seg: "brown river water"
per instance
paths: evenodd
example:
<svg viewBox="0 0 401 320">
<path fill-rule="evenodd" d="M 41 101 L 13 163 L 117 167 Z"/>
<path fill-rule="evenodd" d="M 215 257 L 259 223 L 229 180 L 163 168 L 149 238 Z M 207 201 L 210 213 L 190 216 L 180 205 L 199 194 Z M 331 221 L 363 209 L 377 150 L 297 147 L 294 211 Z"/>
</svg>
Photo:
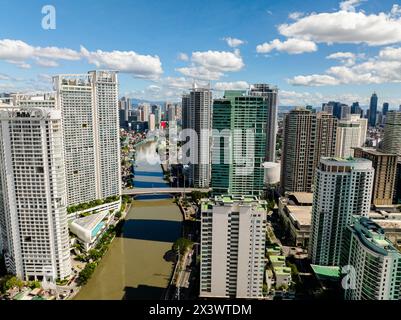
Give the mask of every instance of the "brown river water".
<svg viewBox="0 0 401 320">
<path fill-rule="evenodd" d="M 165 254 L 170 250 L 175 240 L 180 237 L 181 231 L 182 216 L 179 209 L 170 198 L 152 195 L 140 197 L 134 202 L 126 218 L 121 237 L 115 238 L 109 249 L 96 269 L 92 277 L 76 296 L 74 300 L 85 300 L 160 299 L 170 279 L 174 264 L 165 260 Z M 155 142 L 138 147 L 137 152 L 135 187 L 161 187 L 166 185 L 162 178 L 163 176 L 160 165 L 151 160 L 157 157 Z"/>
</svg>

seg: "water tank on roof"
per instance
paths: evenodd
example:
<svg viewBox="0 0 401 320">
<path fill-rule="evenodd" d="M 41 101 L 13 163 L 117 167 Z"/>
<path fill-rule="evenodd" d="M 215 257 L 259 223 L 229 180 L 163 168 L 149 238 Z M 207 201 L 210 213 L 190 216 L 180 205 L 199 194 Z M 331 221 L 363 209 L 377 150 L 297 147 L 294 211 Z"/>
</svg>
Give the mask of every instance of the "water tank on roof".
<svg viewBox="0 0 401 320">
<path fill-rule="evenodd" d="M 264 167 L 264 180 L 265 184 L 276 184 L 280 182 L 280 176 L 281 168 L 280 163 L 266 162 L 261 165 Z"/>
</svg>

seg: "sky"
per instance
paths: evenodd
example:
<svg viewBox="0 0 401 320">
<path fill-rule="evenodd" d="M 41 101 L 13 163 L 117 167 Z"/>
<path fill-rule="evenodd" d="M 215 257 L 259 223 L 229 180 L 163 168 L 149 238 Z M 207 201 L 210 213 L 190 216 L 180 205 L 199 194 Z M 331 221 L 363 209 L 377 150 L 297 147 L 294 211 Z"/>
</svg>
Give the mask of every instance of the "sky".
<svg viewBox="0 0 401 320">
<path fill-rule="evenodd" d="M 2 15 L 0 22 L 0 92 L 41 92 L 52 90 L 52 75 L 82 73 L 96 69 L 119 70 L 120 95 L 155 101 L 178 101 L 182 95 L 195 81 L 201 85 L 210 82 L 216 96 L 221 96 L 226 89 L 246 89 L 251 83 L 267 83 L 279 87 L 279 105 L 316 105 L 333 100 L 349 104 L 356 101 L 366 106 L 372 93 L 377 92 L 379 103 L 390 102 L 390 108 L 398 108 L 401 102 L 401 6 L 394 0 L 302 0 L 247 0 L 112 0 L 63 0 L 0 0 Z M 51 11 L 43 6 L 51 5 Z"/>
</svg>

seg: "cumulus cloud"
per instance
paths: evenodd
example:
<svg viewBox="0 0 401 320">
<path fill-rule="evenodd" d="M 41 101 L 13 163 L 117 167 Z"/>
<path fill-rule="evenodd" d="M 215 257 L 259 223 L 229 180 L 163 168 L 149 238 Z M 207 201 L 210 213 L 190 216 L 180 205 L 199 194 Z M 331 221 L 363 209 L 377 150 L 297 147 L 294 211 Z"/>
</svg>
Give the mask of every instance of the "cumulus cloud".
<svg viewBox="0 0 401 320">
<path fill-rule="evenodd" d="M 331 54 L 325 58 L 330 59 L 338 60 L 345 65 L 350 66 L 354 65 L 357 57 L 356 54 L 349 52 L 338 52 Z"/>
<path fill-rule="evenodd" d="M 185 67 L 175 69 L 182 74 L 187 77 L 192 78 L 203 80 L 216 80 L 220 79 L 223 75 L 223 73 L 222 72 L 210 70 L 202 66 L 194 66 L 190 67 Z"/>
<path fill-rule="evenodd" d="M 24 42 L 20 40 L 2 39 L 4 40 L 0 40 L 0 59 L 16 65 L 23 68 L 27 68 L 31 66 L 26 62 L 31 59 L 36 59 L 36 61 L 39 65 L 43 65 L 45 60 L 47 62 L 48 66 L 53 66 L 56 64 L 55 60 L 79 60 L 80 56 L 79 52 L 67 48 L 47 47 L 35 47 Z M 49 61 L 41 58 L 51 59 L 52 63 L 48 62 Z"/>
<path fill-rule="evenodd" d="M 340 9 L 344 11 L 355 11 L 356 7 L 360 5 L 363 0 L 348 0 L 340 2 Z"/>
<path fill-rule="evenodd" d="M 290 54 L 299 54 L 307 52 L 312 52 L 317 51 L 317 45 L 312 41 L 300 39 L 291 38 L 283 42 L 278 39 L 276 39 L 267 44 L 267 42 L 257 46 L 255 50 L 259 53 L 268 53 L 274 50 L 280 51 L 282 52 L 286 52 Z"/>
<path fill-rule="evenodd" d="M 10 77 L 8 75 L 1 73 L 0 74 L 0 80 L 10 80 Z"/>
<path fill-rule="evenodd" d="M 325 74 L 301 75 L 288 80 L 289 83 L 293 85 L 304 86 L 316 86 L 348 84 L 370 84 L 393 83 L 397 83 L 401 82 L 401 47 L 386 47 L 380 51 L 378 55 L 363 62 L 347 65 L 333 66 L 326 70 Z M 336 57 L 345 56 L 352 56 L 347 54 L 337 54 Z"/>
<path fill-rule="evenodd" d="M 280 34 L 289 38 L 297 38 L 316 42 L 317 43 L 350 43 L 359 44 L 364 43 L 371 46 L 376 46 L 392 44 L 401 42 L 401 18 L 399 15 L 400 9 L 398 5 L 394 5 L 392 11 L 388 13 L 366 14 L 365 12 L 352 10 L 360 1 L 344 1 L 342 5 L 342 10 L 336 12 L 324 13 L 312 13 L 301 18 L 292 23 L 279 25 L 278 30 Z"/>
<path fill-rule="evenodd" d="M 300 12 L 293 12 L 288 15 L 289 19 L 296 20 L 297 20 L 303 16 L 304 16 L 304 13 Z"/>
<path fill-rule="evenodd" d="M 331 76 L 327 75 L 313 74 L 314 75 L 309 75 L 305 76 L 301 75 L 288 80 L 288 83 L 297 86 L 320 86 L 335 85 L 339 84 L 339 81 L 335 78 Z"/>
<path fill-rule="evenodd" d="M 226 37 L 222 39 L 225 40 L 230 47 L 234 48 L 239 46 L 245 43 L 245 41 L 235 38 L 230 37 Z"/>
<path fill-rule="evenodd" d="M 119 51 L 115 50 L 110 52 L 99 50 L 91 52 L 82 46 L 80 51 L 76 51 L 72 49 L 52 46 L 47 47 L 33 46 L 23 41 L 19 40 L 4 39 L 0 41 L 0 59 L 12 64 L 14 64 L 21 68 L 31 68 L 30 61 L 42 67 L 58 67 L 60 60 L 76 61 L 85 58 L 89 63 L 99 67 L 117 70 L 117 71 L 129 73 L 138 78 L 153 79 L 158 78 L 163 73 L 161 61 L 158 56 L 144 55 L 139 54 L 133 51 Z"/>
<path fill-rule="evenodd" d="M 188 55 L 185 53 L 179 53 L 177 58 L 179 59 L 177 60 L 184 61 L 188 61 L 189 59 Z"/>
<path fill-rule="evenodd" d="M 153 84 L 149 85 L 143 89 L 124 92 L 123 95 L 127 97 L 135 98 L 152 101 L 181 101 L 182 96 L 184 92 L 193 87 L 195 80 L 193 79 L 182 77 L 163 77 L 156 80 L 153 80 Z M 202 87 L 210 85 L 208 81 L 204 81 L 196 80 L 196 84 Z"/>
<path fill-rule="evenodd" d="M 198 51 L 192 53 L 192 57 L 191 59 L 194 63 L 204 67 L 209 70 L 220 72 L 232 72 L 241 70 L 244 66 L 242 58 L 238 50 L 234 52 L 220 51 L 214 51 L 210 50 L 203 52 Z"/>
<path fill-rule="evenodd" d="M 234 82 L 218 82 L 214 85 L 214 89 L 219 91 L 232 90 L 242 90 L 249 89 L 249 85 L 250 86 L 246 81 L 236 81 Z"/>
<path fill-rule="evenodd" d="M 151 79 L 156 79 L 160 77 L 163 72 L 161 62 L 158 56 L 145 55 L 141 55 L 133 51 L 119 51 L 115 50 L 110 52 L 99 50 L 92 52 L 81 46 L 81 55 L 87 59 L 89 63 L 94 64 L 96 67 L 117 70 L 124 73 L 128 73 L 138 78 Z"/>
<path fill-rule="evenodd" d="M 227 72 L 233 72 L 240 71 L 245 65 L 242 59 L 239 49 L 235 49 L 234 52 L 222 51 L 197 51 L 192 53 L 190 66 L 178 68 L 176 70 L 186 77 L 205 81 L 216 80 L 220 79 Z"/>
<path fill-rule="evenodd" d="M 304 91 L 300 92 L 295 91 L 279 90 L 279 105 L 292 106 L 301 106 L 310 105 L 319 106 L 323 103 L 329 101 L 340 101 L 349 105 L 358 100 L 361 104 L 367 104 L 370 97 L 369 95 L 365 95 L 367 96 L 352 93 L 334 94 L 323 94 L 319 92 L 308 92 Z M 391 99 L 387 97 L 386 101 L 397 103 Z"/>
<path fill-rule="evenodd" d="M 36 58 L 38 59 L 35 59 L 37 65 L 38 65 L 42 67 L 47 67 L 49 68 L 54 67 L 58 67 L 59 65 L 60 64 L 56 61 L 47 59 Z"/>
</svg>

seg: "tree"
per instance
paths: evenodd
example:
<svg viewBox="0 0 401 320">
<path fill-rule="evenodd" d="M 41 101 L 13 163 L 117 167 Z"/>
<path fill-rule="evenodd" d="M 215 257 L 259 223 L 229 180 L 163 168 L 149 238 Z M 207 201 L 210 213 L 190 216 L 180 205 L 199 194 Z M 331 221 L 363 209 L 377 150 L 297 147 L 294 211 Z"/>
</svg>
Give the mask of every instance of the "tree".
<svg viewBox="0 0 401 320">
<path fill-rule="evenodd" d="M 34 281 L 29 281 L 27 285 L 28 285 L 29 288 L 33 289 L 40 288 L 41 286 L 40 282 L 36 280 Z"/>
<path fill-rule="evenodd" d="M 115 216 L 118 220 L 119 219 L 123 216 L 122 215 L 121 211 L 117 211 L 115 214 Z"/>
<path fill-rule="evenodd" d="M 97 261 L 102 257 L 102 253 L 99 251 L 95 249 L 93 249 L 88 252 L 88 254 L 89 258 L 93 260 L 93 261 Z"/>
<path fill-rule="evenodd" d="M 192 191 L 191 194 L 192 200 L 197 203 L 199 203 L 199 201 L 203 198 L 208 197 L 208 193 L 204 193 L 199 191 Z"/>
<path fill-rule="evenodd" d="M 23 288 L 24 287 L 24 283 L 22 280 L 15 276 L 7 276 L 3 285 L 4 287 L 4 291 L 6 291 L 10 289 L 15 288 L 17 287 L 19 290 Z"/>
<path fill-rule="evenodd" d="M 79 274 L 78 280 L 81 285 L 86 284 L 91 277 L 96 267 L 96 263 L 88 263 L 85 267 Z"/>
<path fill-rule="evenodd" d="M 193 243 L 193 242 L 188 239 L 184 238 L 178 238 L 173 245 L 173 250 L 177 252 L 177 254 L 179 249 L 180 254 L 184 254 L 187 250 L 188 248 L 192 247 Z"/>
</svg>

